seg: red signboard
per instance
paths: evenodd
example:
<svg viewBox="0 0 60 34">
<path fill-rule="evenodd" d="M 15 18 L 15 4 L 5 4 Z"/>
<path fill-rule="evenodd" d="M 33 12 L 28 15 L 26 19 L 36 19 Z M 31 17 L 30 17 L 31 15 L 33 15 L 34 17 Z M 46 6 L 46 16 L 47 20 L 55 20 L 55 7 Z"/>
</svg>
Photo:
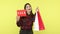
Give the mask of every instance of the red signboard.
<svg viewBox="0 0 60 34">
<path fill-rule="evenodd" d="M 17 15 L 20 16 L 26 16 L 26 10 L 17 10 Z"/>
</svg>

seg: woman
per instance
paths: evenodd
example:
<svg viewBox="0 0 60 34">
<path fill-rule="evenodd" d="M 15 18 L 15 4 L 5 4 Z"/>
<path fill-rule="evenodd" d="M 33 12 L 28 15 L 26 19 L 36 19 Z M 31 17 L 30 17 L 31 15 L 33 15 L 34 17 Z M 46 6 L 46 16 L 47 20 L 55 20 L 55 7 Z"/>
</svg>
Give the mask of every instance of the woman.
<svg viewBox="0 0 60 34">
<path fill-rule="evenodd" d="M 32 8 L 30 4 L 28 3 L 26 3 L 24 7 L 25 11 L 26 9 L 26 15 L 28 16 L 22 17 L 18 16 L 17 19 L 17 26 L 20 27 L 21 27 L 20 33 L 18 34 L 33 34 L 32 28 L 34 20 L 35 20 L 35 14 L 32 13 Z M 36 12 L 38 10 L 37 8 Z"/>
</svg>

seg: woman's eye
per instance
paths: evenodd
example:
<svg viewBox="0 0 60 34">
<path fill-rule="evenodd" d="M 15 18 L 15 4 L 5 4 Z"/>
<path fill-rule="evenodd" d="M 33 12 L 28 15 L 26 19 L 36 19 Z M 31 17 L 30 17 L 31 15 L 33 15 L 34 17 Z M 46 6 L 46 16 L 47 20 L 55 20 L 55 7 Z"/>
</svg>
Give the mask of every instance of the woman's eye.
<svg viewBox="0 0 60 34">
<path fill-rule="evenodd" d="M 28 8 L 28 7 L 29 6 L 25 7 Z"/>
</svg>

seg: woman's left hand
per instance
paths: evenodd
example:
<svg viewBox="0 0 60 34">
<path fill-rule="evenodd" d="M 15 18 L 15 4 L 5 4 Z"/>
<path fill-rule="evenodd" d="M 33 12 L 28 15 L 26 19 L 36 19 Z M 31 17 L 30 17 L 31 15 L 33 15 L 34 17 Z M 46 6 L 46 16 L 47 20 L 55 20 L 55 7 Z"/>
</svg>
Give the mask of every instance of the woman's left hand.
<svg viewBox="0 0 60 34">
<path fill-rule="evenodd" d="M 40 10 L 39 9 L 37 6 L 36 11 L 36 12 Z"/>
</svg>

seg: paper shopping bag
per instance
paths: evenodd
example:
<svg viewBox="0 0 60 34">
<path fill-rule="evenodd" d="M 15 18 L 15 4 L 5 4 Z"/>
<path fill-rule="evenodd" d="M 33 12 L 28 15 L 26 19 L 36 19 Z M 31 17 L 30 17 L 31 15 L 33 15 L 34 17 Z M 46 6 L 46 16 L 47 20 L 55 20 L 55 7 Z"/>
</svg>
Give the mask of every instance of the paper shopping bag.
<svg viewBox="0 0 60 34">
<path fill-rule="evenodd" d="M 38 10 L 36 13 L 34 25 L 34 30 L 37 31 L 44 30 L 45 29 L 41 16 Z"/>
<path fill-rule="evenodd" d="M 44 30 L 45 29 L 41 16 L 39 12 L 40 11 L 37 12 L 38 16 L 38 20 L 39 26 L 39 30 Z"/>
</svg>

